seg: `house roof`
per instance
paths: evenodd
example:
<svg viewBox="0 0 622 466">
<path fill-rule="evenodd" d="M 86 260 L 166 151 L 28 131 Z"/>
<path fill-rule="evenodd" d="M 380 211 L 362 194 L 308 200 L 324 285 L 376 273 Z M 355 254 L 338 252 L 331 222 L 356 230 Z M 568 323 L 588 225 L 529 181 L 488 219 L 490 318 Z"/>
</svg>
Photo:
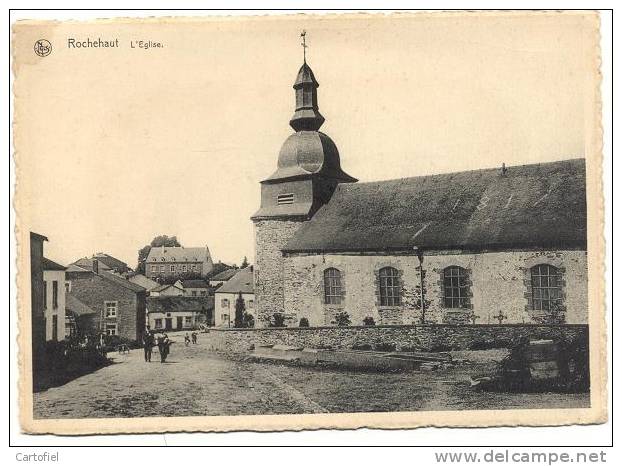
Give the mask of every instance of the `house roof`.
<svg viewBox="0 0 622 466">
<path fill-rule="evenodd" d="M 88 270 L 84 268 L 79 266 L 74 263 L 75 264 L 69 264 L 66 269 L 67 274 L 68 273 L 92 273 L 92 270 Z"/>
<path fill-rule="evenodd" d="M 232 268 L 223 271 L 217 274 L 210 278 L 210 281 L 226 281 L 230 280 L 233 276 L 235 276 L 238 271 L 238 269 Z"/>
<path fill-rule="evenodd" d="M 216 290 L 216 293 L 254 293 L 253 268 L 249 266 L 243 269 L 238 270 L 234 277 L 233 277 Z"/>
<path fill-rule="evenodd" d="M 84 257 L 77 260 L 69 265 L 75 265 L 89 271 L 93 271 L 93 264 L 94 258 L 88 258 Z M 99 270 L 110 270 L 109 266 L 98 259 L 98 264 Z"/>
<path fill-rule="evenodd" d="M 311 220 L 305 223 L 283 248 L 284 252 L 314 252 L 411 250 L 415 247 L 434 249 L 486 249 L 520 247 L 563 247 L 586 248 L 586 204 L 585 159 L 575 159 L 557 162 L 509 167 L 503 176 L 498 168 L 357 184 L 340 184 L 329 203 L 322 207 Z"/>
<path fill-rule="evenodd" d="M 66 309 L 74 313 L 79 316 L 91 314 L 95 314 L 97 312 L 81 301 L 72 294 L 68 292 L 65 297 L 65 303 Z"/>
<path fill-rule="evenodd" d="M 145 292 L 146 290 L 145 288 L 135 283 L 133 283 L 122 277 L 113 274 L 109 272 L 100 270 L 98 275 L 105 279 L 109 281 L 125 288 L 138 293 L 141 292 Z"/>
<path fill-rule="evenodd" d="M 101 266 L 102 263 L 106 265 L 108 268 L 117 270 L 124 271 L 128 269 L 128 264 L 108 254 L 102 253 L 98 253 L 93 256 L 93 258 L 99 261 Z"/>
<path fill-rule="evenodd" d="M 191 279 L 193 280 L 182 280 L 181 283 L 184 289 L 185 288 L 209 288 L 209 286 L 205 280 Z"/>
<path fill-rule="evenodd" d="M 148 262 L 202 262 L 210 260 L 211 256 L 208 247 L 152 247 L 146 260 Z"/>
<path fill-rule="evenodd" d="M 42 259 L 42 264 L 43 270 L 53 270 L 62 271 L 66 270 L 66 267 L 59 264 L 51 260 L 44 257 Z"/>
<path fill-rule="evenodd" d="M 130 282 L 135 283 L 143 287 L 148 290 L 151 290 L 159 286 L 159 283 L 141 274 L 137 274 L 127 278 Z"/>
<path fill-rule="evenodd" d="M 165 297 L 147 297 L 147 308 L 150 313 L 157 312 L 169 312 L 196 311 L 209 310 L 214 308 L 214 297 L 197 297 L 175 296 L 169 296 Z"/>
<path fill-rule="evenodd" d="M 163 284 L 151 289 L 151 291 L 158 292 L 162 291 L 168 288 L 173 287 L 181 290 L 183 289 L 174 284 Z"/>
</svg>

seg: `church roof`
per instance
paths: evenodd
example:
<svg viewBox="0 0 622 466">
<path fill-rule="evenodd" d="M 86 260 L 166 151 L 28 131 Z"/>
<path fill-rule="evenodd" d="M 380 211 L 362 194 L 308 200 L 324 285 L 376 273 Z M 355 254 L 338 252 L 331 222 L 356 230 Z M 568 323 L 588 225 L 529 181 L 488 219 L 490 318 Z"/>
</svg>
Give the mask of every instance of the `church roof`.
<svg viewBox="0 0 622 466">
<path fill-rule="evenodd" d="M 411 250 L 415 247 L 433 249 L 502 249 L 516 247 L 561 247 L 586 248 L 586 195 L 584 158 L 557 162 L 509 167 L 503 176 L 500 169 L 488 169 L 356 184 L 339 184 L 329 203 L 318 211 L 312 219 L 304 224 L 283 248 L 284 252 L 326 252 Z"/>
</svg>

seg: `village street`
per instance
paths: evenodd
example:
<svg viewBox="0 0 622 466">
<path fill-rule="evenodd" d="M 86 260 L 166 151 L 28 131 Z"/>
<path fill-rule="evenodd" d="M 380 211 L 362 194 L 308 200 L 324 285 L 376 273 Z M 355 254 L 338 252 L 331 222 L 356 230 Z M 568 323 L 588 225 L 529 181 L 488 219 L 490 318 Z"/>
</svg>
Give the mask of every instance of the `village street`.
<svg viewBox="0 0 622 466">
<path fill-rule="evenodd" d="M 468 387 L 468 377 L 476 370 L 482 370 L 484 366 L 457 367 L 440 372 L 380 373 L 357 373 L 332 370 L 295 367 L 228 360 L 208 350 L 204 335 L 200 334 L 198 344 L 184 347 L 182 334 L 170 334 L 174 343 L 167 363 L 160 364 L 157 349 L 150 364 L 144 362 L 142 349 L 133 350 L 128 356 L 114 354 L 114 364 L 60 386 L 34 395 L 35 418 L 69 418 L 265 414 L 431 410 L 485 409 L 584 407 L 589 405 L 589 394 L 519 394 L 478 392 Z"/>
</svg>

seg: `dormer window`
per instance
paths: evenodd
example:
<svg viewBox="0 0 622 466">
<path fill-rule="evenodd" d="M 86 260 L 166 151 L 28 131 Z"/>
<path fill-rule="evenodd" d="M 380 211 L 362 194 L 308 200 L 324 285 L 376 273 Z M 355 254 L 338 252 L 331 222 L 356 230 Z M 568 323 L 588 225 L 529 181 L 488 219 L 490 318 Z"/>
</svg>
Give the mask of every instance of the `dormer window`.
<svg viewBox="0 0 622 466">
<path fill-rule="evenodd" d="M 294 196 L 293 192 L 288 194 L 281 194 L 277 196 L 277 205 L 282 205 L 293 204 L 294 202 Z"/>
<path fill-rule="evenodd" d="M 165 260 L 164 256 L 163 258 L 162 256 L 161 261 L 164 262 Z"/>
</svg>

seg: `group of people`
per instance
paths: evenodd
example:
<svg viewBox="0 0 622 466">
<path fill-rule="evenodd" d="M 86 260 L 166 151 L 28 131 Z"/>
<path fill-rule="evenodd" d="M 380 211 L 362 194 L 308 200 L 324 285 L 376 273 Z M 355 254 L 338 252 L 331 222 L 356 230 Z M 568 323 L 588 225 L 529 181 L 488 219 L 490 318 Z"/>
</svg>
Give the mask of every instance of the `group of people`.
<svg viewBox="0 0 622 466">
<path fill-rule="evenodd" d="M 161 363 L 165 362 L 167 357 L 170 352 L 170 347 L 173 342 L 171 341 L 166 333 L 155 333 L 147 329 L 143 335 L 143 342 L 145 362 L 151 362 L 153 347 L 157 345 L 160 356 Z"/>
<path fill-rule="evenodd" d="M 184 337 L 185 346 L 187 346 L 189 345 L 191 340 L 192 340 L 192 344 L 197 344 L 197 339 L 198 335 L 196 331 L 193 331 L 191 335 L 187 332 L 186 333 Z"/>
</svg>

